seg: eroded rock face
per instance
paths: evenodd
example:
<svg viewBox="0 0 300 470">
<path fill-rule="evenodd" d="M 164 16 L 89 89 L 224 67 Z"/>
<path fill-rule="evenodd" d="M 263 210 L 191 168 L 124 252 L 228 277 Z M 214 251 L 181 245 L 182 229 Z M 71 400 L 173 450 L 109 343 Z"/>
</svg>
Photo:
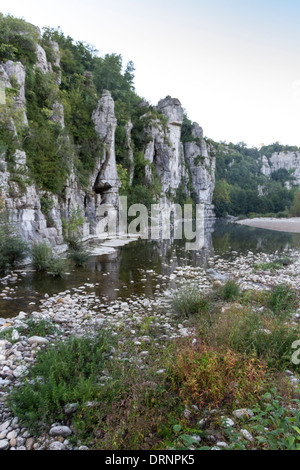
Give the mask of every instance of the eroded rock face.
<svg viewBox="0 0 300 470">
<path fill-rule="evenodd" d="M 9 88 L 13 88 L 17 90 L 17 94 L 14 99 L 14 103 L 15 107 L 19 112 L 20 119 L 23 126 L 27 126 L 28 122 L 26 112 L 25 86 L 25 82 L 26 76 L 25 68 L 21 62 L 14 62 L 9 60 L 1 64 L 2 69 L 4 72 L 5 87 Z"/>
<path fill-rule="evenodd" d="M 72 165 L 62 193 L 58 195 L 48 194 L 32 183 L 28 183 L 28 170 L 25 151 L 17 150 L 15 154 L 15 168 L 24 183 L 22 189 L 9 172 L 4 157 L 0 154 L 0 196 L 5 194 L 5 205 L 9 212 L 10 218 L 25 240 L 31 242 L 47 240 L 54 248 L 64 249 L 62 222 L 64 218 L 68 219 L 72 214 L 73 209 L 79 209 L 86 219 L 82 231 L 82 236 L 84 240 L 98 233 L 99 224 L 103 222 L 103 207 L 107 204 L 118 210 L 120 181 L 117 170 L 115 146 L 115 133 L 117 125 L 113 99 L 110 92 L 105 90 L 92 115 L 92 119 L 99 138 L 99 151 L 94 172 L 91 174 L 88 187 L 83 190 L 80 186 Z M 168 97 L 159 101 L 156 109 L 163 115 L 165 119 L 154 118 L 146 130 L 150 139 L 145 151 L 144 157 L 148 162 L 146 169 L 146 178 L 150 184 L 157 177 L 161 185 L 161 197 L 164 202 L 170 202 L 182 184 L 187 191 L 192 186 L 198 201 L 205 204 L 207 214 L 211 215 L 211 203 L 214 184 L 214 169 L 215 161 L 203 138 L 203 130 L 197 123 L 193 124 L 192 134 L 195 140 L 184 145 L 181 141 L 181 130 L 183 119 L 183 109 L 178 99 Z M 52 63 L 48 62 L 45 51 L 40 45 L 36 46 L 37 61 L 34 70 L 39 70 L 44 74 L 53 74 L 57 88 L 57 96 L 52 105 L 53 114 L 48 118 L 59 125 L 64 129 L 64 108 L 58 93 L 61 80 L 59 47 L 57 43 L 51 42 L 52 53 L 51 58 Z M 27 126 L 25 90 L 26 75 L 25 68 L 21 62 L 8 61 L 0 64 L 0 78 L 6 88 L 16 88 L 17 92 L 13 104 L 21 117 L 21 125 Z M 128 121 L 125 126 L 126 140 L 126 147 L 128 154 L 129 184 L 132 184 L 134 173 L 133 145 L 131 140 L 132 122 Z M 19 123 L 10 117 L 6 122 L 17 136 Z M 51 207 L 46 215 L 43 206 L 43 200 L 51 200 Z"/>
<path fill-rule="evenodd" d="M 51 71 L 51 67 L 48 62 L 47 60 L 46 53 L 42 46 L 41 47 L 38 43 L 36 46 L 36 57 L 37 55 L 36 67 L 40 69 L 41 70 L 43 74 L 45 74 Z"/>
<path fill-rule="evenodd" d="M 300 152 L 292 151 L 287 151 L 285 152 L 279 152 L 273 153 L 269 159 L 265 156 L 262 157 L 262 164 L 261 171 L 265 176 L 270 177 L 272 173 L 281 169 L 284 169 L 288 171 L 293 171 L 292 175 L 295 179 L 293 183 L 295 185 L 300 185 Z"/>
<path fill-rule="evenodd" d="M 133 128 L 133 125 L 131 121 L 128 121 L 125 126 L 126 140 L 126 145 L 128 153 L 129 176 L 129 184 L 132 185 L 133 178 L 134 174 L 134 157 L 132 145 L 131 136 L 131 132 Z"/>
<path fill-rule="evenodd" d="M 117 202 L 118 190 L 120 183 L 117 172 L 115 149 L 115 133 L 117 122 L 114 111 L 114 102 L 109 91 L 104 91 L 102 96 L 98 103 L 98 105 L 92 116 L 95 125 L 95 129 L 103 143 L 102 152 L 94 173 L 91 179 L 93 183 L 93 189 L 96 194 L 100 194 L 101 198 L 101 202 L 116 206 Z"/>
<path fill-rule="evenodd" d="M 183 184 L 188 193 L 188 187 L 191 187 L 197 202 L 205 204 L 207 218 L 213 216 L 212 198 L 215 182 L 215 157 L 211 154 L 203 137 L 203 131 L 198 123 L 193 123 L 192 134 L 195 140 L 184 144 L 181 141 L 181 129 L 183 121 L 183 110 L 178 99 L 168 97 L 158 102 L 157 108 L 167 119 L 167 127 L 166 129 L 158 119 L 152 121 L 152 126 L 147 130 L 151 140 L 146 147 L 145 158 L 150 163 L 146 170 L 146 178 L 150 183 L 153 178 L 153 166 L 154 166 L 162 186 L 162 194 L 166 195 L 175 196 L 178 189 Z"/>
</svg>

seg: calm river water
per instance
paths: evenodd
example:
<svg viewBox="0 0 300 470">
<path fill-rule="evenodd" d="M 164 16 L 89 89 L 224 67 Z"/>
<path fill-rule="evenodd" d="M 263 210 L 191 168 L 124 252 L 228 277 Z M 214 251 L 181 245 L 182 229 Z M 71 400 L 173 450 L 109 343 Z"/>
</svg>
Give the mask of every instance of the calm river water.
<svg viewBox="0 0 300 470">
<path fill-rule="evenodd" d="M 300 248 L 300 234 L 288 233 L 254 228 L 220 221 L 216 221 L 213 228 L 205 232 L 205 246 L 200 251 L 185 251 L 185 242 L 177 240 L 172 243 L 168 240 L 159 241 L 141 240 L 134 241 L 122 247 L 117 248 L 110 254 L 98 256 L 91 256 L 87 264 L 81 268 L 75 268 L 70 264 L 67 274 L 61 279 L 54 278 L 50 275 L 37 273 L 31 270 L 29 266 L 17 270 L 19 278 L 17 282 L 2 283 L 0 290 L 3 295 L 0 299 L 0 317 L 6 318 L 16 315 L 21 311 L 29 312 L 38 309 L 39 299 L 46 294 L 51 295 L 81 286 L 86 283 L 94 284 L 95 294 L 108 300 L 125 299 L 131 295 L 143 295 L 152 296 L 160 276 L 169 276 L 177 266 L 206 266 L 208 259 L 216 255 L 226 258 L 231 257 L 233 252 L 243 253 L 249 251 L 270 253 L 277 250 L 280 252 L 287 248 Z"/>
</svg>

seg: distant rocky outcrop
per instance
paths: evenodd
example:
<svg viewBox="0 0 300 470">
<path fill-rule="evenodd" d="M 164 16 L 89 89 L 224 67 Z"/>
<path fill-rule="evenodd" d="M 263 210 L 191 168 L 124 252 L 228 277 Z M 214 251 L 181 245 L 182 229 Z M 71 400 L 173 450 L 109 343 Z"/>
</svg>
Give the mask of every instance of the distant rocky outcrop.
<svg viewBox="0 0 300 470">
<path fill-rule="evenodd" d="M 293 178 L 293 182 L 292 185 L 300 185 L 300 151 L 282 151 L 280 152 L 275 152 L 268 158 L 264 155 L 261 160 L 261 171 L 265 176 L 269 177 L 275 172 L 279 170 L 285 170 L 290 173 Z M 287 186 L 290 187 L 292 183 L 287 183 Z"/>
</svg>

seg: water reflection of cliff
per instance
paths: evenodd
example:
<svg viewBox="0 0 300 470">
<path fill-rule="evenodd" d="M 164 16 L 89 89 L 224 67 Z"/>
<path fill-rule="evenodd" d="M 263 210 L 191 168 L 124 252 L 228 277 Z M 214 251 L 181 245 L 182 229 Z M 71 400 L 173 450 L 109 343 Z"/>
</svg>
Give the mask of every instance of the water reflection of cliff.
<svg viewBox="0 0 300 470">
<path fill-rule="evenodd" d="M 172 238 L 165 240 L 145 240 L 139 239 L 121 248 L 117 249 L 115 253 L 92 259 L 88 264 L 90 270 L 101 274 L 101 281 L 96 288 L 100 296 L 100 291 L 105 294 L 108 298 L 113 299 L 120 297 L 126 297 L 132 294 L 145 294 L 151 297 L 161 281 L 161 276 L 169 276 L 177 268 L 181 266 L 205 266 L 209 257 L 213 255 L 212 235 L 213 227 L 213 221 L 206 221 L 203 236 L 203 244 L 199 250 L 186 251 L 185 246 L 186 238 L 179 240 Z"/>
</svg>

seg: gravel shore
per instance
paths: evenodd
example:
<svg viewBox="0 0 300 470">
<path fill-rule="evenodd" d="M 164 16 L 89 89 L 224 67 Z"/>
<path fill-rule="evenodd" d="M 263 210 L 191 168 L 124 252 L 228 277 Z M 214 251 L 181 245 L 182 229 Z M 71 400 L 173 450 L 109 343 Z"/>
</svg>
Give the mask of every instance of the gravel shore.
<svg viewBox="0 0 300 470">
<path fill-rule="evenodd" d="M 247 219 L 236 221 L 237 224 L 244 225 L 259 228 L 279 231 L 286 232 L 296 233 L 300 233 L 300 217 L 295 217 L 287 219 L 285 218 L 280 219 L 276 218 L 259 218 Z"/>
</svg>

